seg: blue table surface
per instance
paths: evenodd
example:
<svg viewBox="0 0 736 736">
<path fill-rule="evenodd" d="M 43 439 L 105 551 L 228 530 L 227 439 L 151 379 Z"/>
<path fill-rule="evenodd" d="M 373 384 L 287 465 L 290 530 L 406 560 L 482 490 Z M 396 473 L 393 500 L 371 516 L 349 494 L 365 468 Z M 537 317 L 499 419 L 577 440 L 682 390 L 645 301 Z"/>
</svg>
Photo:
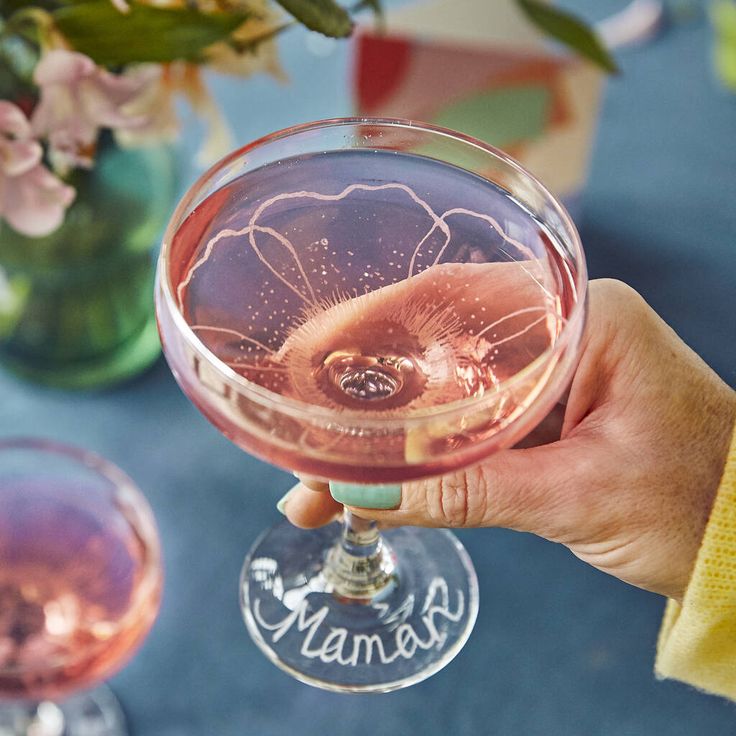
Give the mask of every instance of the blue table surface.
<svg viewBox="0 0 736 736">
<path fill-rule="evenodd" d="M 131 474 L 149 498 L 158 520 L 165 552 L 166 586 L 162 612 L 149 639 L 130 665 L 112 680 L 136 736 L 212 736 L 404 733 L 592 736 L 736 734 L 734 705 L 673 682 L 657 682 L 652 673 L 655 643 L 664 601 L 589 568 L 562 547 L 525 534 L 499 530 L 473 530 L 460 535 L 474 559 L 480 579 L 481 613 L 469 644 L 445 670 L 420 685 L 385 696 L 351 696 L 326 693 L 297 683 L 265 660 L 246 634 L 238 607 L 237 582 L 243 555 L 261 530 L 279 518 L 273 504 L 293 481 L 288 474 L 249 457 L 216 432 L 183 397 L 162 360 L 141 378 L 114 390 L 98 393 L 68 393 L 44 389 L 0 374 L 0 435 L 43 435 L 86 446 L 107 456 Z M 623 75 L 608 84 L 580 226 L 593 277 L 618 277 L 634 285 L 690 345 L 732 386 L 736 381 L 736 319 L 733 312 L 736 277 L 736 99 L 720 91 L 710 71 L 708 23 L 700 16 L 670 28 L 652 44 L 619 53 Z M 347 49 L 342 45 L 317 44 L 300 30 L 283 39 L 283 59 L 292 82 L 285 89 L 268 79 L 214 83 L 240 143 L 292 123 L 349 113 Z"/>
</svg>

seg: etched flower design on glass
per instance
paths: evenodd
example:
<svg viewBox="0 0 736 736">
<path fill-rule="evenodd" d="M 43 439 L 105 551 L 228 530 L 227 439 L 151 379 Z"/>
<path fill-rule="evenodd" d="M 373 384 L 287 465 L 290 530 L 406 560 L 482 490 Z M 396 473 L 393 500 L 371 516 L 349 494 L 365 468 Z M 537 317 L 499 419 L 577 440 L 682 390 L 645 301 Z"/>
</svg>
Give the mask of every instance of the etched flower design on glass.
<svg viewBox="0 0 736 736">
<path fill-rule="evenodd" d="M 182 388 L 213 423 L 246 450 L 280 466 L 330 481 L 333 497 L 353 505 L 385 507 L 398 502 L 401 481 L 446 473 L 475 463 L 523 438 L 546 414 L 562 394 L 574 368 L 584 315 L 585 267 L 578 236 L 566 213 L 536 180 L 500 152 L 452 132 L 401 121 L 347 119 L 306 125 L 278 133 L 237 151 L 204 175 L 185 197 L 169 225 L 159 266 L 158 315 L 166 354 Z M 272 660 L 305 682 L 336 690 L 386 691 L 414 683 L 438 670 L 460 650 L 472 628 L 478 608 L 477 581 L 467 554 L 452 535 L 440 530 L 393 529 L 379 535 L 375 525 L 346 512 L 344 523 L 308 533 L 283 523 L 262 537 L 248 556 L 242 579 L 242 605 L 251 635 Z M 428 499 L 441 519 L 451 498 Z"/>
</svg>

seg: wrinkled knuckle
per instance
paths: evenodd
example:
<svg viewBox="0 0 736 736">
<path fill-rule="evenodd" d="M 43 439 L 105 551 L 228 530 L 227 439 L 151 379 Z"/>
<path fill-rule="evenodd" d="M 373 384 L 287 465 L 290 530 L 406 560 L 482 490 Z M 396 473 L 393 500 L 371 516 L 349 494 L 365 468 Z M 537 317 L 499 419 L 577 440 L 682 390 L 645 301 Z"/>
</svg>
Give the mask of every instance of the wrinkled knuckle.
<svg viewBox="0 0 736 736">
<path fill-rule="evenodd" d="M 433 524 L 445 527 L 472 527 L 485 525 L 488 506 L 488 490 L 484 473 L 476 468 L 454 474 L 443 476 L 436 481 L 434 494 L 428 497 L 428 514 Z"/>
<path fill-rule="evenodd" d="M 487 526 L 489 522 L 489 501 L 491 493 L 489 478 L 482 466 L 469 469 L 466 473 L 466 526 L 471 527 Z"/>
<path fill-rule="evenodd" d="M 428 516 L 433 524 L 444 527 L 461 527 L 467 525 L 468 515 L 467 488 L 465 472 L 440 477 L 433 486 L 432 492 L 427 495 L 427 504 Z"/>
</svg>

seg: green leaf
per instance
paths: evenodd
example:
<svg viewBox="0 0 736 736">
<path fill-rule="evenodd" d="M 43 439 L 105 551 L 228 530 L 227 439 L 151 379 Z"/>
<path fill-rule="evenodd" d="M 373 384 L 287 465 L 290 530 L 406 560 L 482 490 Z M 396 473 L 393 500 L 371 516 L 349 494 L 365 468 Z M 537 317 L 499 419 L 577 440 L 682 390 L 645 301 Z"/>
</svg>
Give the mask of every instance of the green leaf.
<svg viewBox="0 0 736 736">
<path fill-rule="evenodd" d="M 544 32 L 572 49 L 610 73 L 618 73 L 619 70 L 614 60 L 595 32 L 582 21 L 570 13 L 551 6 L 538 0 L 516 0 L 528 19 Z"/>
<path fill-rule="evenodd" d="M 139 62 L 167 62 L 179 59 L 196 59 L 203 48 L 228 37 L 231 32 L 245 21 L 247 16 L 242 14 L 202 13 L 193 8 L 173 9 L 131 3 L 130 13 L 122 14 L 107 0 L 91 0 L 57 9 L 52 15 L 57 26 L 76 51 L 89 55 L 97 64 L 113 66 Z"/>
<path fill-rule="evenodd" d="M 309 29 L 334 38 L 348 37 L 352 33 L 353 24 L 348 12 L 334 0 L 276 0 L 283 8 Z"/>
</svg>

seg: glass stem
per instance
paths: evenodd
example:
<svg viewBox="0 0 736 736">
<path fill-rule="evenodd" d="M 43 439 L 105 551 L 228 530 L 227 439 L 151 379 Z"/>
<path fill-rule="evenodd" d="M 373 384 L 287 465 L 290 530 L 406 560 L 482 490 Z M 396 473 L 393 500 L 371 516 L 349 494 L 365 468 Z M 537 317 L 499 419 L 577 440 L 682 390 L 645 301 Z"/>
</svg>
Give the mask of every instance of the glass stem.
<svg viewBox="0 0 736 736">
<path fill-rule="evenodd" d="M 65 731 L 65 720 L 62 710 L 56 705 L 49 701 L 42 701 L 38 703 L 0 705 L 0 733 L 15 736 L 62 736 Z"/>
<path fill-rule="evenodd" d="M 380 534 L 376 522 L 357 517 L 345 507 L 341 538 L 330 551 L 327 556 L 324 573 L 327 580 L 336 596 L 357 603 L 368 603 L 392 584 L 395 578 L 395 562 L 392 552 Z"/>
</svg>

